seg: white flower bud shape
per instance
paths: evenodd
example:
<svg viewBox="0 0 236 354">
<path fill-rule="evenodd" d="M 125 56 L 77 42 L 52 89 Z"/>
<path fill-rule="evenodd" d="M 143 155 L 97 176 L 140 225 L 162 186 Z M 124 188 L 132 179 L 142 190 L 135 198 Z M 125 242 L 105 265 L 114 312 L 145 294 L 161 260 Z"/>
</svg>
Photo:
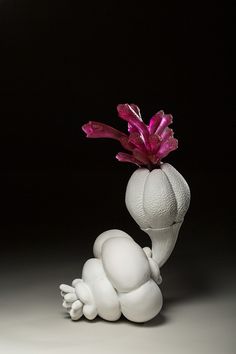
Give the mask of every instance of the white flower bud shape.
<svg viewBox="0 0 236 354">
<path fill-rule="evenodd" d="M 152 243 L 153 258 L 157 261 L 159 267 L 163 265 L 170 255 L 174 247 L 178 234 L 181 225 L 190 203 L 190 191 L 187 183 L 183 177 L 174 167 L 167 163 L 162 163 L 159 168 L 151 171 L 145 168 L 140 168 L 135 171 L 130 178 L 127 187 L 125 200 L 127 208 L 131 215 L 138 224 L 142 230 L 146 232 L 151 237 Z"/>
<path fill-rule="evenodd" d="M 177 213 L 175 219 L 175 223 L 182 222 L 183 222 L 184 217 L 189 207 L 190 201 L 190 190 L 188 185 L 185 179 L 184 178 L 174 167 L 167 163 L 164 163 L 161 167 L 162 170 L 166 175 L 168 179 L 175 196 L 177 207 Z"/>
</svg>

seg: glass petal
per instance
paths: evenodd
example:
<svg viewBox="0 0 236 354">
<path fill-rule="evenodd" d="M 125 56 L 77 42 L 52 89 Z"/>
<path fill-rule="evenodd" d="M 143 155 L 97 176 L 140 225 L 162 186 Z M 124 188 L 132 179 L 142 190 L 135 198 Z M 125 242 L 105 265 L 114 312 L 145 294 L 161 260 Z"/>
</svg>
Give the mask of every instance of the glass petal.
<svg viewBox="0 0 236 354">
<path fill-rule="evenodd" d="M 150 119 L 149 126 L 148 126 L 150 134 L 154 134 L 160 123 L 161 123 L 162 117 L 164 115 L 164 111 L 160 111 L 158 112 Z"/>
<path fill-rule="evenodd" d="M 178 140 L 172 137 L 171 137 L 163 143 L 157 153 L 157 157 L 160 159 L 164 158 L 165 157 L 172 151 L 177 149 L 178 147 Z"/>
<path fill-rule="evenodd" d="M 164 114 L 162 117 L 161 121 L 157 128 L 155 132 L 156 134 L 161 135 L 167 126 L 171 124 L 173 120 L 173 119 L 172 115 L 168 114 L 169 115 Z"/>
<path fill-rule="evenodd" d="M 135 159 L 135 157 L 127 153 L 121 152 L 117 154 L 116 157 L 118 161 L 123 162 L 134 163 L 132 164 L 140 165 L 140 162 L 139 161 Z"/>
<path fill-rule="evenodd" d="M 117 106 L 117 108 L 119 117 L 127 121 L 131 126 L 136 128 L 138 130 L 142 137 L 144 141 L 146 147 L 150 146 L 149 145 L 148 137 L 149 135 L 148 128 L 137 114 L 132 108 L 129 104 L 121 104 Z"/>
</svg>

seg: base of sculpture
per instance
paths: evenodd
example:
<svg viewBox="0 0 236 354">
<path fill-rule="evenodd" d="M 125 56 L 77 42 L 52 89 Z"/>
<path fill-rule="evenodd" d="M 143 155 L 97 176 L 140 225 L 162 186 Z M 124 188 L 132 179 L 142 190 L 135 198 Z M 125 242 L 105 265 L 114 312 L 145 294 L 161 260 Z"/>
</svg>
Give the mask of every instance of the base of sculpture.
<svg viewBox="0 0 236 354">
<path fill-rule="evenodd" d="M 60 287 L 64 301 L 63 305 L 67 310 L 73 320 L 77 320 L 84 315 L 87 319 L 92 320 L 98 315 L 106 320 L 115 321 L 119 319 L 122 314 L 132 322 L 146 322 L 158 314 L 162 306 L 162 295 L 158 285 L 161 283 L 160 269 L 170 256 L 177 240 L 179 231 L 190 203 L 190 191 L 187 183 L 179 172 L 170 164 L 162 163 L 159 168 L 150 171 L 146 168 L 138 168 L 130 178 L 126 190 L 125 202 L 128 210 L 141 229 L 150 236 L 152 244 L 152 251 L 149 247 L 142 248 L 125 232 L 118 230 L 110 230 L 103 233 L 96 239 L 93 249 L 94 258 L 88 260 L 83 267 L 82 278 L 73 281 L 72 286 L 64 285 Z"/>
<path fill-rule="evenodd" d="M 97 315 L 106 320 L 111 321 L 115 321 L 119 319 L 122 313 L 129 320 L 135 322 L 144 322 L 148 321 L 157 315 L 161 309 L 163 301 L 161 292 L 158 285 L 161 281 L 160 270 L 158 265 L 152 257 L 152 252 L 150 248 L 146 247 L 143 249 L 125 232 L 118 230 L 110 230 L 101 234 L 96 240 L 93 247 L 94 257 L 88 260 L 84 265 L 81 279 L 76 279 L 72 282 L 72 286 L 64 284 L 60 285 L 61 294 L 64 299 L 63 305 L 67 310 L 72 320 L 79 320 L 83 315 L 90 320 L 94 319 Z"/>
</svg>

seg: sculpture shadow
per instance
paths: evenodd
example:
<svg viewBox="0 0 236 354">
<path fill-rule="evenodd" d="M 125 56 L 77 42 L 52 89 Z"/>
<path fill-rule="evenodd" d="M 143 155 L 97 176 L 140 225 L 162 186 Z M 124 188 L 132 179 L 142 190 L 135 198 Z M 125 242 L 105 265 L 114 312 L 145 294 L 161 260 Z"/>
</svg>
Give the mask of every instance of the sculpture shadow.
<svg viewBox="0 0 236 354">
<path fill-rule="evenodd" d="M 195 260 L 184 260 L 173 262 L 169 262 L 171 263 L 163 266 L 162 274 L 163 282 L 160 287 L 163 295 L 164 302 L 162 311 L 164 313 L 168 313 L 168 309 L 172 308 L 173 306 L 177 306 L 181 303 L 198 299 L 205 297 L 210 296 L 214 289 L 211 283 L 211 274 L 207 271 L 207 267 L 201 259 L 201 264 Z"/>
<path fill-rule="evenodd" d="M 144 327 L 148 326 L 149 327 L 153 327 L 160 326 L 166 323 L 167 321 L 167 319 L 165 315 L 161 313 L 159 315 L 152 320 L 148 322 L 143 323 L 137 323 L 129 321 L 125 316 L 121 315 L 120 319 L 117 321 L 108 321 L 103 319 L 98 316 L 95 319 L 91 320 L 86 319 L 84 316 L 78 320 L 81 322 L 81 321 L 87 323 L 91 325 L 91 323 L 100 323 L 98 322 L 106 323 L 110 325 L 114 325 L 115 326 L 120 325 L 124 325 L 140 327 L 144 326 Z M 71 319 L 68 313 L 64 314 L 64 316 L 65 319 Z M 79 321 L 74 321 L 75 323 Z"/>
<path fill-rule="evenodd" d="M 149 327 L 159 326 L 168 323 L 171 319 L 171 311 L 174 307 L 179 306 L 187 302 L 195 301 L 197 299 L 199 300 L 203 298 L 211 296 L 216 291 L 213 284 L 211 271 L 207 271 L 207 264 L 201 258 L 201 266 L 195 258 L 191 261 L 187 261 L 185 260 L 173 262 L 164 266 L 161 272 L 163 281 L 160 286 L 163 297 L 163 306 L 161 312 L 152 320 L 144 324 L 144 326 Z M 211 263 L 208 259 L 207 263 Z"/>
</svg>

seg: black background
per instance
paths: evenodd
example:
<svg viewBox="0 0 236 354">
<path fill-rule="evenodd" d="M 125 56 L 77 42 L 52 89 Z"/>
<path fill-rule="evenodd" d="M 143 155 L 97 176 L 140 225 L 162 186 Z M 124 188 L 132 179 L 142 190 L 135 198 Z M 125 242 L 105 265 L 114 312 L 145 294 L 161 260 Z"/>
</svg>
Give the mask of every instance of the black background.
<svg viewBox="0 0 236 354">
<path fill-rule="evenodd" d="M 20 257 L 23 261 L 32 257 L 42 261 L 45 254 L 41 251 L 49 252 L 51 260 L 59 254 L 69 258 L 71 252 L 79 249 L 82 257 L 91 252 L 92 243 L 99 233 L 110 228 L 121 228 L 132 234 L 141 243 L 148 242 L 127 212 L 124 202 L 124 195 L 127 182 L 135 166 L 118 163 L 114 155 L 122 149 L 116 141 L 86 139 L 80 127 L 87 121 L 95 119 L 125 131 L 127 125 L 117 117 L 116 105 L 120 103 L 136 103 L 141 109 L 144 121 L 148 120 L 152 114 L 161 109 L 174 115 L 173 129 L 179 141 L 179 149 L 165 159 L 176 167 L 189 183 L 192 194 L 191 206 L 185 222 L 177 249 L 186 252 L 198 245 L 202 252 L 223 253 L 233 256 L 234 224 L 233 194 L 234 181 L 233 128 L 234 122 L 233 87 L 229 65 L 233 47 L 226 47 L 226 31 L 230 32 L 233 19 L 219 3 L 199 5 L 195 2 L 187 5 L 180 2 L 131 2 L 124 4 L 117 1 L 90 2 L 68 1 L 9 1 L 0 2 L 1 70 L 0 84 L 1 136 L 1 228 L 3 257 Z M 202 256 L 196 251 L 196 262 Z"/>
</svg>

